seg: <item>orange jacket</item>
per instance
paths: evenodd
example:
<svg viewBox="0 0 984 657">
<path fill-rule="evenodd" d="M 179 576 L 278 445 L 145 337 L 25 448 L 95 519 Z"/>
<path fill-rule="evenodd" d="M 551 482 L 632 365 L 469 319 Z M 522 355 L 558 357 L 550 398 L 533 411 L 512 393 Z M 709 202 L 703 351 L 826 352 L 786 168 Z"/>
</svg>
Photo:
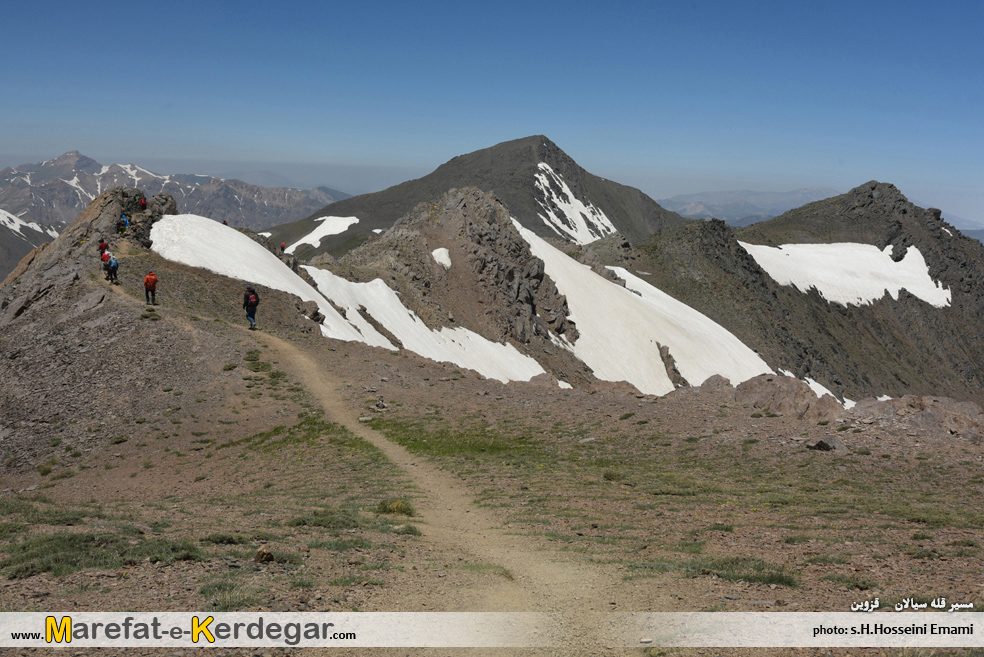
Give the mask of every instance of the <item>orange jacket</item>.
<svg viewBox="0 0 984 657">
<path fill-rule="evenodd" d="M 158 280 L 155 274 L 151 273 L 144 277 L 144 285 L 146 289 L 151 291 L 155 291 Z"/>
</svg>

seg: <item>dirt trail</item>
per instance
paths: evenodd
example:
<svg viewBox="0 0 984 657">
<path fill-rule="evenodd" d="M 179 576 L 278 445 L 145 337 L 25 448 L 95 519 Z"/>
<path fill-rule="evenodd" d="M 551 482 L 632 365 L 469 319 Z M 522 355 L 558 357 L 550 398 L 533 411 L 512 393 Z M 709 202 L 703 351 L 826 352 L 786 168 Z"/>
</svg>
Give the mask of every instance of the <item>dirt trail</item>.
<svg viewBox="0 0 984 657">
<path fill-rule="evenodd" d="M 359 421 L 359 412 L 346 403 L 338 391 L 342 384 L 296 347 L 274 336 L 264 335 L 269 345 L 302 381 L 330 418 L 377 447 L 410 477 L 423 496 L 414 503 L 425 523 L 423 540 L 431 543 L 434 549 L 464 552 L 483 562 L 507 568 L 515 579 L 496 578 L 495 583 L 481 589 L 454 589 L 451 593 L 443 590 L 427 611 L 503 611 L 560 612 L 563 620 L 553 634 L 565 644 L 564 654 L 595 653 L 613 642 L 598 625 L 597 614 L 605 609 L 614 596 L 615 587 L 620 578 L 616 571 L 602 566 L 587 566 L 562 553 L 542 551 L 529 537 L 510 534 L 490 511 L 475 505 L 472 494 L 454 477 L 409 452 Z M 399 591 L 385 611 L 422 611 L 418 608 L 406 608 L 413 596 L 428 595 L 425 591 Z"/>
</svg>

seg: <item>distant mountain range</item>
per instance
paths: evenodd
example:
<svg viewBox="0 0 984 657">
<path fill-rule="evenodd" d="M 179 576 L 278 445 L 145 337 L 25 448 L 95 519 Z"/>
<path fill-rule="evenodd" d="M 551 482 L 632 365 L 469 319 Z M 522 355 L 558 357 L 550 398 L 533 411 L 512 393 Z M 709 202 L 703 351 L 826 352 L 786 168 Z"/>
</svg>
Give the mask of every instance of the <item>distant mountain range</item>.
<svg viewBox="0 0 984 657">
<path fill-rule="evenodd" d="M 746 190 L 718 191 L 679 195 L 657 201 L 663 206 L 684 216 L 699 219 L 718 218 L 733 226 L 742 227 L 770 219 L 792 209 L 811 202 L 836 196 L 839 192 L 831 188 L 801 188 L 788 192 L 761 192 Z"/>
<path fill-rule="evenodd" d="M 148 197 L 163 192 L 175 197 L 179 212 L 199 214 L 230 225 L 257 229 L 271 224 L 289 222 L 308 215 L 327 204 L 349 196 L 326 186 L 304 191 L 282 187 L 262 187 L 237 180 L 190 174 L 160 175 L 133 164 L 105 166 L 74 150 L 52 160 L 3 169 L 0 173 L 0 208 L 10 217 L 0 221 L 0 277 L 4 276 L 31 249 L 60 231 L 78 216 L 89 203 L 103 192 L 116 186 L 139 187 Z"/>
</svg>

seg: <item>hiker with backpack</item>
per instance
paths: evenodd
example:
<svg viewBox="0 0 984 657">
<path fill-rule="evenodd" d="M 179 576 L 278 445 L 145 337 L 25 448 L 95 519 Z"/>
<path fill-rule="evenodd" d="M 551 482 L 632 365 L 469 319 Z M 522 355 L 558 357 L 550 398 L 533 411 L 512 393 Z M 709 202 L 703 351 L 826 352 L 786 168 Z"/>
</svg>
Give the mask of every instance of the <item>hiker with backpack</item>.
<svg viewBox="0 0 984 657">
<path fill-rule="evenodd" d="M 255 315 L 259 300 L 258 294 L 254 288 L 250 285 L 247 285 L 243 301 L 243 308 L 245 309 L 247 318 L 250 324 L 249 330 L 255 330 Z"/>
<path fill-rule="evenodd" d="M 108 244 L 104 238 L 100 238 L 98 246 L 98 250 L 101 257 L 109 248 Z"/>
<path fill-rule="evenodd" d="M 109 280 L 111 284 L 118 285 L 119 283 L 117 273 L 118 275 L 118 262 L 115 256 L 111 256 L 108 263 L 109 267 L 108 272 Z"/>
<path fill-rule="evenodd" d="M 146 303 L 150 305 L 156 305 L 156 287 L 158 280 L 153 270 L 150 270 L 144 280 Z"/>
<path fill-rule="evenodd" d="M 103 251 L 100 258 L 102 262 L 103 269 L 105 276 L 105 280 L 110 281 L 110 261 L 113 257 L 112 253 L 108 249 Z"/>
</svg>

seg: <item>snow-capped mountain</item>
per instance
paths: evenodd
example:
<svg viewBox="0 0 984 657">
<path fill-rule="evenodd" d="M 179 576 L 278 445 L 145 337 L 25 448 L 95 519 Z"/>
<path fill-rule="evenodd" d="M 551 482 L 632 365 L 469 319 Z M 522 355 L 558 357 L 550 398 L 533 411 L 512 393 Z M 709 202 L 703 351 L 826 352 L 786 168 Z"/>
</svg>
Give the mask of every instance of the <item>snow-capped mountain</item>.
<svg viewBox="0 0 984 657">
<path fill-rule="evenodd" d="M 305 191 L 287 188 L 268 188 L 250 185 L 234 179 L 222 179 L 204 175 L 177 174 L 160 175 L 133 164 L 103 165 L 73 150 L 52 160 L 36 164 L 27 164 L 0 171 L 0 207 L 23 220 L 58 230 L 72 221 L 93 200 L 103 192 L 116 186 L 135 187 L 150 195 L 162 192 L 172 194 L 182 212 L 196 212 L 233 225 L 255 228 L 293 220 L 338 199 L 329 195 L 321 188 Z"/>
<path fill-rule="evenodd" d="M 346 199 L 323 209 L 303 220 L 270 228 L 271 239 L 295 246 L 297 255 L 303 259 L 325 252 L 338 256 L 390 227 L 401 217 L 413 210 L 417 204 L 438 198 L 449 189 L 473 186 L 493 193 L 522 225 L 538 236 L 559 238 L 585 244 L 617 232 L 632 241 L 644 238 L 662 227 L 687 223 L 682 217 L 661 207 L 641 191 L 596 176 L 586 171 L 545 136 L 539 135 L 502 143 L 492 147 L 456 157 L 421 179 L 409 181 L 379 192 Z M 341 219 L 349 220 L 342 229 Z"/>
<path fill-rule="evenodd" d="M 0 209 L 14 217 L 21 229 L 15 230 L 11 221 L 0 222 L 0 279 L 7 274 L 26 253 L 67 226 L 88 204 L 105 191 L 117 186 L 141 188 L 148 196 L 162 192 L 173 195 L 181 212 L 193 212 L 238 226 L 257 228 L 275 223 L 288 222 L 307 215 L 323 206 L 346 196 L 327 187 L 304 191 L 286 188 L 268 188 L 251 185 L 232 179 L 223 179 L 202 175 L 159 175 L 133 164 L 103 165 L 73 150 L 53 160 L 0 170 Z"/>
</svg>

